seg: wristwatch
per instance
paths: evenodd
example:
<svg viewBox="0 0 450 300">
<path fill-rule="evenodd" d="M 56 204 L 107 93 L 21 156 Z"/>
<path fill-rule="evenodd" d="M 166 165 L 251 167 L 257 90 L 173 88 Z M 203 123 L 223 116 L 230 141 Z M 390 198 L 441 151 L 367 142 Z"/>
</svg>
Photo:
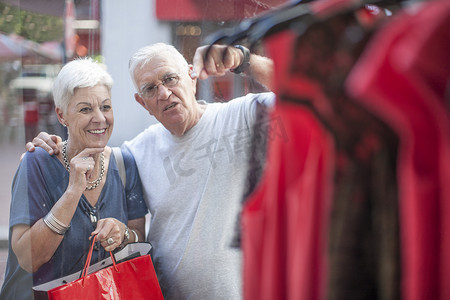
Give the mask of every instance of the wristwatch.
<svg viewBox="0 0 450 300">
<path fill-rule="evenodd" d="M 239 49 L 243 52 L 244 58 L 242 63 L 235 69 L 230 71 L 236 74 L 240 74 L 242 73 L 250 67 L 250 50 L 245 47 L 241 45 L 234 45 L 234 47 Z"/>
</svg>

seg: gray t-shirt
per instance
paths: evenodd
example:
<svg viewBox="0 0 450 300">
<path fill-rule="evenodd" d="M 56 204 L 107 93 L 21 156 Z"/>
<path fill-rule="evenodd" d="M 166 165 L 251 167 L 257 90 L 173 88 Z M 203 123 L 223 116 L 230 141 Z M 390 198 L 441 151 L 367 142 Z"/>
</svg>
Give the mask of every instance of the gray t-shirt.
<svg viewBox="0 0 450 300">
<path fill-rule="evenodd" d="M 251 142 L 251 131 L 255 119 L 256 101 L 273 103 L 275 94 L 269 93 L 262 94 L 249 94 L 226 103 L 207 104 L 207 108 L 198 123 L 182 137 L 174 136 L 160 124 L 152 125 L 131 141 L 125 143 L 135 158 L 143 185 L 144 195 L 152 216 L 148 240 L 152 243 L 154 264 L 165 299 L 238 299 L 242 298 L 241 275 L 241 250 L 230 247 L 243 193 L 245 178 L 247 174 L 248 148 Z"/>
</svg>

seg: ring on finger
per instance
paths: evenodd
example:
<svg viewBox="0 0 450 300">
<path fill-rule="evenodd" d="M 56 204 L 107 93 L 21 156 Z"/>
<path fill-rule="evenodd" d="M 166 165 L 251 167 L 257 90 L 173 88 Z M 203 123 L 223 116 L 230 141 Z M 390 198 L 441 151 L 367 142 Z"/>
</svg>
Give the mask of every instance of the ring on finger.
<svg viewBox="0 0 450 300">
<path fill-rule="evenodd" d="M 114 241 L 112 237 L 108 238 L 107 241 L 108 245 L 110 245 L 114 243 Z"/>
<path fill-rule="evenodd" d="M 87 157 L 82 157 L 82 160 L 87 160 L 89 158 Z"/>
</svg>

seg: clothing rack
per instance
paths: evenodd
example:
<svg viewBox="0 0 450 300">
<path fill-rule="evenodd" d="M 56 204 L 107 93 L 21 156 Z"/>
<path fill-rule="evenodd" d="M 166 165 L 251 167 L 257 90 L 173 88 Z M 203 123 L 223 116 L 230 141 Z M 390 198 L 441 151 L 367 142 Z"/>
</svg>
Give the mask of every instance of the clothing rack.
<svg viewBox="0 0 450 300">
<path fill-rule="evenodd" d="M 450 75 L 449 52 L 450 0 L 435 0 L 419 3 L 414 12 L 404 10 L 411 1 L 294 1 L 293 2 L 253 19 L 247 20 L 232 28 L 220 31 L 205 40 L 206 44 L 245 44 L 251 49 L 262 42 L 275 65 L 274 88 L 277 98 L 274 111 L 262 117 L 268 120 L 267 159 L 260 181 L 243 203 L 240 232 L 244 261 L 244 299 L 450 299 L 450 288 L 446 283 L 450 278 L 450 207 L 450 191 L 444 174 L 450 174 L 450 113 L 447 106 Z M 384 7 L 396 12 L 390 18 L 382 14 Z M 275 130 L 282 130 L 284 138 L 277 138 Z M 274 119 L 282 120 L 281 124 L 269 124 Z M 261 140 L 253 139 L 257 145 L 266 145 Z M 399 49 L 409 49 L 403 55 Z"/>
</svg>

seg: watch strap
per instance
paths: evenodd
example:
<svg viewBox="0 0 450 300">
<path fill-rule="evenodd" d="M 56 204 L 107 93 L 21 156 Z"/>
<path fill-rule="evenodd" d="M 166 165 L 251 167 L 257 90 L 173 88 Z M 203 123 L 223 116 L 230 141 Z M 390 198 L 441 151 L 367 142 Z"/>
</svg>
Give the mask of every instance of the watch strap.
<svg viewBox="0 0 450 300">
<path fill-rule="evenodd" d="M 234 69 L 230 71 L 236 74 L 240 74 L 246 71 L 250 66 L 250 50 L 247 48 L 241 45 L 234 45 L 234 47 L 241 50 L 244 56 L 244 58 L 241 64 L 235 69 Z"/>
</svg>

